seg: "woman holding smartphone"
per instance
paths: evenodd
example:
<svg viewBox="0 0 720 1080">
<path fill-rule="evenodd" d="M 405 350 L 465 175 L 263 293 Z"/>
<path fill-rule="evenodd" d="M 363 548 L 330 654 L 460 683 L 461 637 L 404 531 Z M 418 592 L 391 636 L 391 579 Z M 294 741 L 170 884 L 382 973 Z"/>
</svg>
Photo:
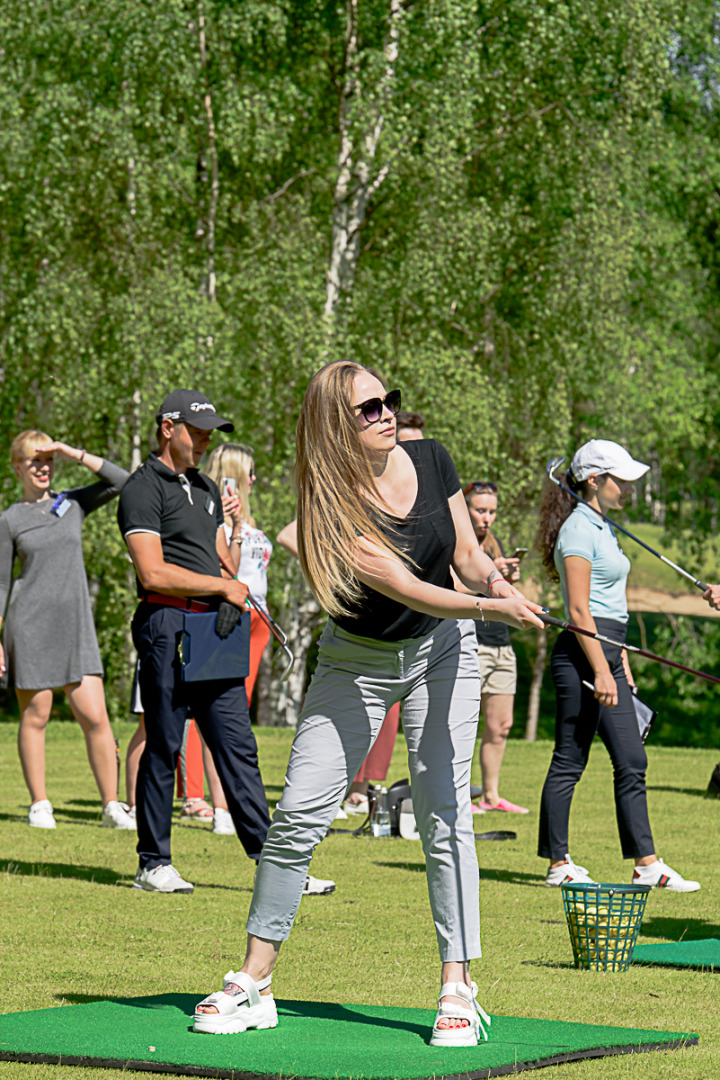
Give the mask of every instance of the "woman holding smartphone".
<svg viewBox="0 0 720 1080">
<path fill-rule="evenodd" d="M 415 814 L 424 849 L 430 899 L 442 966 L 439 1008 L 430 1038 L 433 1045 L 474 1046 L 489 1019 L 475 1002 L 476 988 L 469 978 L 468 960 L 480 956 L 478 867 L 470 805 L 470 770 L 474 751 L 480 691 L 474 631 L 475 619 L 503 620 L 522 628 L 542 625 L 531 605 L 506 581 L 476 543 L 453 462 L 445 449 L 431 439 L 396 443 L 395 417 L 400 407 L 400 391 L 387 391 L 365 367 L 339 360 L 320 370 L 311 380 L 302 405 L 297 432 L 298 541 L 301 566 L 320 604 L 331 616 L 319 642 L 318 663 L 305 699 L 287 770 L 285 787 L 261 854 L 249 917 L 247 952 L 241 971 L 227 973 L 223 989 L 205 999 L 195 1008 L 194 1031 L 224 1034 L 277 1026 L 277 1011 L 269 986 L 281 943 L 290 935 L 313 850 L 327 832 L 390 707 L 402 700 Z M 467 587 L 483 596 L 460 594 L 452 589 L 450 565 Z"/>
<path fill-rule="evenodd" d="M 558 637 L 551 658 L 551 672 L 556 691 L 555 748 L 542 793 L 538 854 L 549 862 L 545 885 L 555 887 L 570 883 L 593 883 L 587 868 L 575 864 L 569 854 L 569 814 L 575 787 L 583 774 L 595 735 L 599 735 L 612 759 L 615 805 L 623 858 L 634 860 L 633 882 L 680 892 L 700 890 L 700 883 L 687 880 L 657 857 L 648 815 L 646 781 L 647 757 L 640 735 L 631 690 L 633 682 L 626 651 L 565 630 Z M 611 516 L 623 507 L 635 483 L 650 467 L 633 459 L 626 449 L 613 441 L 595 439 L 583 445 L 574 455 L 565 483 L 590 505 L 578 502 L 556 485 L 548 485 L 543 498 L 538 543 L 550 577 L 560 582 L 568 622 L 619 642 L 625 641 L 628 619 L 626 584 L 630 563 L 620 547 L 612 526 L 595 511 Z"/>
<path fill-rule="evenodd" d="M 482 796 L 477 804 L 481 810 L 526 814 L 529 810 L 499 795 L 499 778 L 507 742 L 513 723 L 513 710 L 517 681 L 517 661 L 511 644 L 508 626 L 502 623 L 476 623 L 478 655 L 482 687 L 481 708 L 483 727 L 480 750 L 480 761 L 482 777 Z M 507 582 L 516 583 L 520 579 L 519 564 L 524 551 L 517 550 L 512 557 L 506 558 L 501 544 L 491 531 L 497 517 L 498 501 L 498 487 L 493 481 L 469 483 L 464 489 L 465 499 L 479 546 L 492 560 Z"/>
<path fill-rule="evenodd" d="M 219 486 L 226 512 L 225 528 L 231 552 L 237 552 L 237 577 L 248 586 L 254 601 L 267 613 L 267 571 L 273 548 L 271 541 L 257 525 L 250 511 L 249 501 L 256 478 L 253 451 L 245 444 L 226 443 L 214 449 L 209 458 L 205 472 Z M 255 610 L 251 609 L 250 670 L 245 682 L 248 704 L 251 702 L 261 659 L 271 637 L 269 626 Z"/>
<path fill-rule="evenodd" d="M 88 757 L 102 801 L 102 824 L 110 828 L 133 829 L 135 825 L 117 799 L 117 766 L 115 744 L 106 709 L 102 667 L 93 620 L 82 549 L 82 527 L 85 517 L 116 497 L 130 474 L 93 453 L 53 440 L 40 430 L 21 431 L 11 445 L 11 462 L 23 489 L 23 497 L 0 514 L 0 614 L 9 599 L 5 632 L 5 651 L 0 645 L 0 673 L 8 665 L 14 681 L 20 712 L 18 750 L 31 801 L 27 824 L 35 828 L 56 829 L 53 807 L 47 797 L 45 774 L 45 733 L 52 709 L 54 689 L 63 687 L 74 715 L 84 733 Z M 57 459 L 82 465 L 98 478 L 96 483 L 58 493 L 51 487 Z M 13 582 L 13 563 L 18 558 L 20 574 Z"/>
</svg>

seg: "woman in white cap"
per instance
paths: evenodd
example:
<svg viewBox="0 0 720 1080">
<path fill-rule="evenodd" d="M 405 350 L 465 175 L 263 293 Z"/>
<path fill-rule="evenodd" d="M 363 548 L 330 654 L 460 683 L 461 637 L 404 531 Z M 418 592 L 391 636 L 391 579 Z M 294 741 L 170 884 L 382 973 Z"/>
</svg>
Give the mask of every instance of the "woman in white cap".
<svg viewBox="0 0 720 1080">
<path fill-rule="evenodd" d="M 603 740 L 613 763 L 615 804 L 623 858 L 635 860 L 633 882 L 683 892 L 697 891 L 699 883 L 686 880 L 656 856 L 648 815 L 645 778 L 647 759 L 635 715 L 632 690 L 634 684 L 626 652 L 565 630 L 558 638 L 551 659 L 551 672 L 557 695 L 555 749 L 542 793 L 538 853 L 550 862 L 545 884 L 592 883 L 588 870 L 575 864 L 568 853 L 568 828 L 570 808 L 575 787 L 584 772 L 595 733 Z M 612 441 L 596 439 L 584 444 L 573 457 L 566 484 L 590 505 L 574 500 L 557 486 L 549 486 L 544 495 L 538 541 L 549 576 L 560 581 L 568 621 L 617 641 L 625 641 L 628 617 L 625 585 L 631 562 L 621 550 L 613 529 L 595 510 L 610 515 L 623 507 L 635 483 L 650 467 L 633 459 L 623 447 Z"/>
</svg>

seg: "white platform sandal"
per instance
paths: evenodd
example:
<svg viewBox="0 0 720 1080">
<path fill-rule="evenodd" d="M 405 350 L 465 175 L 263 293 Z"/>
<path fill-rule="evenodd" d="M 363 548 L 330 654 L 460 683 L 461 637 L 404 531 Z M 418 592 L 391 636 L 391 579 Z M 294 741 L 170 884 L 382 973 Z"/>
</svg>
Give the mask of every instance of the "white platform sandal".
<svg viewBox="0 0 720 1080">
<path fill-rule="evenodd" d="M 229 971 L 223 978 L 223 990 L 211 994 L 200 1002 L 194 1014 L 193 1032 L 216 1034 L 230 1034 L 243 1032 L 249 1029 L 267 1029 L 276 1027 L 278 1023 L 277 1008 L 272 994 L 260 996 L 259 991 L 267 988 L 271 982 L 271 975 L 256 983 L 247 973 Z M 213 1013 L 199 1012 L 200 1007 L 213 1006 L 217 1011 Z"/>
<path fill-rule="evenodd" d="M 481 1031 L 484 1041 L 489 1041 L 485 1025 L 491 1026 L 491 1018 L 475 1000 L 478 988 L 474 982 L 469 986 L 462 982 L 444 984 L 441 988 L 437 1014 L 433 1027 L 430 1045 L 450 1047 L 454 1046 L 461 1047 L 478 1045 Z M 467 1025 L 462 1027 L 446 1028 L 438 1027 L 439 1020 L 447 1019 L 467 1020 Z M 467 1002 L 467 1006 L 442 1003 L 442 999 L 449 996 L 457 997 Z"/>
</svg>

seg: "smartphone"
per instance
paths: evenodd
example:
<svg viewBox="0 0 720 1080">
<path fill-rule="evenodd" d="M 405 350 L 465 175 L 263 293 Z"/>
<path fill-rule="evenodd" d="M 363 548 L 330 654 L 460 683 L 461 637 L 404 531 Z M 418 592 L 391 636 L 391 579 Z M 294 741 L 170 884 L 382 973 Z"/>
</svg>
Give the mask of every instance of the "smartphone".
<svg viewBox="0 0 720 1080">
<path fill-rule="evenodd" d="M 517 559 L 521 559 L 528 553 L 528 548 L 520 547 L 516 547 L 511 557 Z"/>
<path fill-rule="evenodd" d="M 232 477 L 222 477 L 221 486 L 221 492 L 224 496 L 228 494 L 232 495 L 236 495 L 236 480 Z"/>
</svg>

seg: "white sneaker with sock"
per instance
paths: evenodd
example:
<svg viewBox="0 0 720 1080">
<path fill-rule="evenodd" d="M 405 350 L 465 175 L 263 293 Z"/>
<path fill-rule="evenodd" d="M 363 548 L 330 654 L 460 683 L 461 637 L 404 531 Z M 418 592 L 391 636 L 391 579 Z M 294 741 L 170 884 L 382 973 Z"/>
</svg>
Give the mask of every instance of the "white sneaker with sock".
<svg viewBox="0 0 720 1080">
<path fill-rule="evenodd" d="M 236 831 L 230 812 L 226 808 L 215 807 L 213 817 L 213 827 L 212 832 L 217 835 L 235 835 Z"/>
<path fill-rule="evenodd" d="M 193 892 L 194 886 L 183 879 L 177 870 L 170 864 L 163 864 L 150 869 L 138 868 L 134 882 L 133 887 L 144 891 L 166 893 L 178 893 L 189 894 Z"/>
<path fill-rule="evenodd" d="M 130 816 L 124 805 L 114 800 L 107 803 L 102 812 L 102 826 L 115 829 L 124 830 L 136 830 L 136 823 Z"/>
<path fill-rule="evenodd" d="M 303 896 L 310 895 L 328 895 L 335 891 L 336 886 L 334 881 L 328 880 L 318 879 L 308 874 L 306 879 L 302 894 Z"/>
<path fill-rule="evenodd" d="M 46 829 L 56 829 L 56 824 L 53 812 L 53 808 L 49 800 L 45 799 L 32 804 L 29 809 L 28 818 L 28 825 L 32 827 Z"/>
<path fill-rule="evenodd" d="M 566 862 L 554 867 L 550 867 L 547 872 L 545 881 L 545 885 L 549 887 L 559 887 L 566 884 L 595 884 L 595 881 L 589 875 L 587 868 L 582 867 L 574 863 L 568 853 L 566 857 Z"/>
<path fill-rule="evenodd" d="M 685 879 L 676 871 L 665 863 L 662 859 L 658 860 L 646 866 L 635 866 L 633 876 L 632 884 L 648 885 L 652 887 L 665 889 L 669 891 L 688 892 L 694 892 L 700 890 L 701 886 L 699 882 Z"/>
</svg>

